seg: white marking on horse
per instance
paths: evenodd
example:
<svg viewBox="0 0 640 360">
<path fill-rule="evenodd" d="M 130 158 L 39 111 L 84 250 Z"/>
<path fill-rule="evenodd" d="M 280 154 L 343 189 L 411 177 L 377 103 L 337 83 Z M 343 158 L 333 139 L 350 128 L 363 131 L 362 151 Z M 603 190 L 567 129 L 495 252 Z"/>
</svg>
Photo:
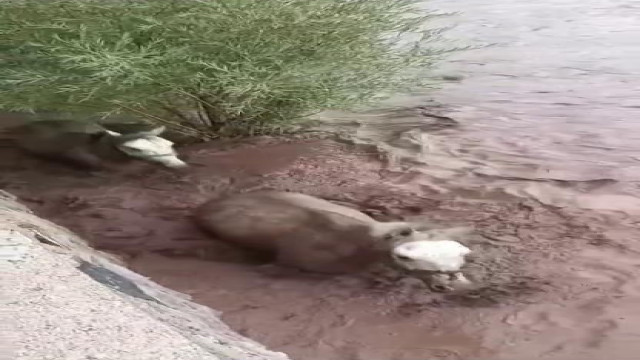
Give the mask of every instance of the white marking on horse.
<svg viewBox="0 0 640 360">
<path fill-rule="evenodd" d="M 393 248 L 392 253 L 392 257 L 397 264 L 409 270 L 436 271 L 450 272 L 459 271 L 465 263 L 465 256 L 471 252 L 471 250 L 458 242 L 450 240 L 420 240 L 403 243 Z"/>
<path fill-rule="evenodd" d="M 174 168 L 186 167 L 188 165 L 178 158 L 177 153 L 173 147 L 174 143 L 166 139 L 157 136 L 164 131 L 164 127 L 160 127 L 147 132 L 139 133 L 140 137 L 136 137 L 117 144 L 116 147 L 131 157 L 139 158 L 148 161 L 161 163 L 163 165 Z M 109 136 L 119 137 L 123 135 L 119 133 L 107 130 Z M 125 136 L 134 136 L 139 134 L 124 135 Z"/>
</svg>

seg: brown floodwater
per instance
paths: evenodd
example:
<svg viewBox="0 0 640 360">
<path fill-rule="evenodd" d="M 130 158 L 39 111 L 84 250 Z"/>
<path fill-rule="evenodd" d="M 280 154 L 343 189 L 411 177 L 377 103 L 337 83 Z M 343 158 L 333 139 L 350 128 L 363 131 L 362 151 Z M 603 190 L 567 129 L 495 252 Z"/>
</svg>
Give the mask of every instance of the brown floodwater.
<svg viewBox="0 0 640 360">
<path fill-rule="evenodd" d="M 422 124 L 409 112 L 396 109 L 367 112 L 354 128 L 363 143 L 383 143 L 379 147 L 394 154 L 395 183 L 409 189 L 438 193 L 441 199 L 463 198 L 504 201 L 514 196 L 529 199 L 544 207 L 558 209 L 578 224 L 600 232 L 602 245 L 594 249 L 592 241 L 574 248 L 558 274 L 575 276 L 571 283 L 584 287 L 578 296 L 553 303 L 540 302 L 517 308 L 475 312 L 476 316 L 484 316 L 484 330 L 474 331 L 473 338 L 494 351 L 487 359 L 636 359 L 640 329 L 635 309 L 638 299 L 638 225 L 640 221 L 640 32 L 640 2 L 620 0 L 495 1 L 470 0 L 466 1 L 430 1 L 430 7 L 462 12 L 458 19 L 461 23 L 452 35 L 467 38 L 475 44 L 487 44 L 485 48 L 457 55 L 443 70 L 444 75 L 463 75 L 464 81 L 449 84 L 434 97 L 440 108 L 427 108 L 427 113 L 451 116 L 462 124 L 460 128 L 429 134 L 414 129 Z M 391 100 L 389 104 L 398 107 L 425 104 L 430 100 L 418 94 Z M 604 293 L 592 292 L 591 286 L 604 288 Z M 484 358 L 466 353 L 459 358 Z M 347 120 L 349 115 L 331 114 Z"/>
<path fill-rule="evenodd" d="M 397 97 L 372 110 L 359 113 L 326 113 L 321 116 L 333 127 L 345 129 L 357 146 L 321 139 L 257 139 L 241 143 L 195 145 L 181 149 L 193 167 L 184 173 L 174 173 L 137 163 L 107 177 L 91 177 L 23 156 L 8 148 L 0 148 L 0 186 L 17 194 L 38 213 L 81 234 L 97 248 L 121 254 L 133 269 L 224 313 L 222 317 L 235 330 L 299 360 L 425 360 L 429 359 L 562 360 L 637 359 L 640 348 L 640 64 L 640 3 L 632 0 L 446 0 L 433 0 L 428 7 L 461 12 L 454 20 L 460 24 L 449 36 L 491 46 L 455 55 L 440 71 L 446 75 L 462 75 L 464 80 L 449 83 L 436 93 Z M 469 293 L 433 294 L 419 282 L 386 269 L 335 277 L 295 273 L 249 262 L 238 250 L 213 242 L 189 221 L 190 210 L 208 198 L 225 191 L 270 188 L 298 191 L 348 203 L 381 219 L 405 219 L 474 228 L 473 234 L 460 238 L 477 254 L 466 271 L 484 287 Z M 458 127 L 438 129 L 431 115 L 448 116 L 460 123 Z"/>
</svg>

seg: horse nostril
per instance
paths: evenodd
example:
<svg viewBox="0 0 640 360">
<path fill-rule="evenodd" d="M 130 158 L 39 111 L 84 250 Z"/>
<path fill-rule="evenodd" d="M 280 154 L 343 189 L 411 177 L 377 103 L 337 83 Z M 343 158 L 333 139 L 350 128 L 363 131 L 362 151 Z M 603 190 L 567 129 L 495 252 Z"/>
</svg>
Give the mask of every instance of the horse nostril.
<svg viewBox="0 0 640 360">
<path fill-rule="evenodd" d="M 413 234 L 413 230 L 411 229 L 404 229 L 406 230 L 402 230 L 399 234 L 402 236 L 411 236 L 409 235 Z"/>
<path fill-rule="evenodd" d="M 409 257 L 404 255 L 395 255 L 395 257 L 399 260 L 406 261 L 410 261 L 413 260 Z"/>
<path fill-rule="evenodd" d="M 436 292 L 445 292 L 449 289 L 444 285 L 440 284 L 433 284 L 432 286 L 431 284 L 431 289 Z"/>
</svg>

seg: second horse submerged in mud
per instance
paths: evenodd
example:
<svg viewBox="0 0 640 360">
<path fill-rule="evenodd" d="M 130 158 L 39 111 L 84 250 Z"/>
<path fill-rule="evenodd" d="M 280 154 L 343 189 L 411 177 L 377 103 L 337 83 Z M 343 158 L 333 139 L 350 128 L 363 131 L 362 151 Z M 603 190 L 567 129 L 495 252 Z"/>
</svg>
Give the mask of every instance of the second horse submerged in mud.
<svg viewBox="0 0 640 360">
<path fill-rule="evenodd" d="M 166 130 L 164 126 L 157 127 L 149 130 L 123 134 L 109 130 L 96 123 L 72 120 L 48 120 L 32 122 L 7 129 L 6 134 L 9 140 L 15 142 L 18 147 L 32 155 L 66 164 L 78 168 L 90 170 L 100 170 L 109 168 L 116 164 L 135 159 L 156 163 L 169 168 L 182 168 L 187 167 L 186 163 L 179 159 L 172 142 L 159 136 Z"/>
<path fill-rule="evenodd" d="M 458 270 L 464 262 L 463 258 L 470 250 L 454 241 L 454 246 L 448 243 L 443 247 L 441 242 L 424 242 L 424 235 L 414 230 L 412 224 L 405 222 L 379 222 L 356 210 L 304 194 L 275 191 L 256 191 L 247 193 L 230 195 L 207 201 L 196 210 L 194 220 L 200 227 L 220 240 L 232 243 L 244 248 L 270 254 L 277 264 L 312 272 L 338 274 L 364 270 L 377 263 L 393 260 L 404 269 L 432 271 Z M 407 247 L 411 243 L 419 244 L 422 252 L 418 253 Z M 451 268 L 451 257 L 459 257 L 456 270 Z M 425 252 L 430 244 L 439 247 L 435 253 Z M 394 249 L 403 246 L 402 255 L 395 254 Z M 403 256 L 399 260 L 394 256 Z"/>
</svg>

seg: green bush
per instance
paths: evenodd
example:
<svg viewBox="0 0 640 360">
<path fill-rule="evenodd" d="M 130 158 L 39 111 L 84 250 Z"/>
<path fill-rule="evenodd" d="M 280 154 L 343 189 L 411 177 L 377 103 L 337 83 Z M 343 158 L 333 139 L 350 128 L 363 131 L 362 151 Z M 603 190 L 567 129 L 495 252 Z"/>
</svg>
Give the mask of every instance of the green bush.
<svg viewBox="0 0 640 360">
<path fill-rule="evenodd" d="M 437 15 L 420 9 L 417 0 L 128 0 L 3 0 L 0 4 L 0 109 L 12 111 L 51 111 L 106 114 L 127 113 L 157 121 L 164 121 L 202 128 L 222 136 L 245 134 L 256 129 L 272 129 L 290 124 L 310 114 L 327 109 L 344 109 L 376 99 L 382 94 L 388 94 L 423 85 L 425 72 L 445 51 L 435 46 L 441 30 L 421 28 Z M 398 34 L 414 33 L 414 41 L 402 41 Z"/>
</svg>

